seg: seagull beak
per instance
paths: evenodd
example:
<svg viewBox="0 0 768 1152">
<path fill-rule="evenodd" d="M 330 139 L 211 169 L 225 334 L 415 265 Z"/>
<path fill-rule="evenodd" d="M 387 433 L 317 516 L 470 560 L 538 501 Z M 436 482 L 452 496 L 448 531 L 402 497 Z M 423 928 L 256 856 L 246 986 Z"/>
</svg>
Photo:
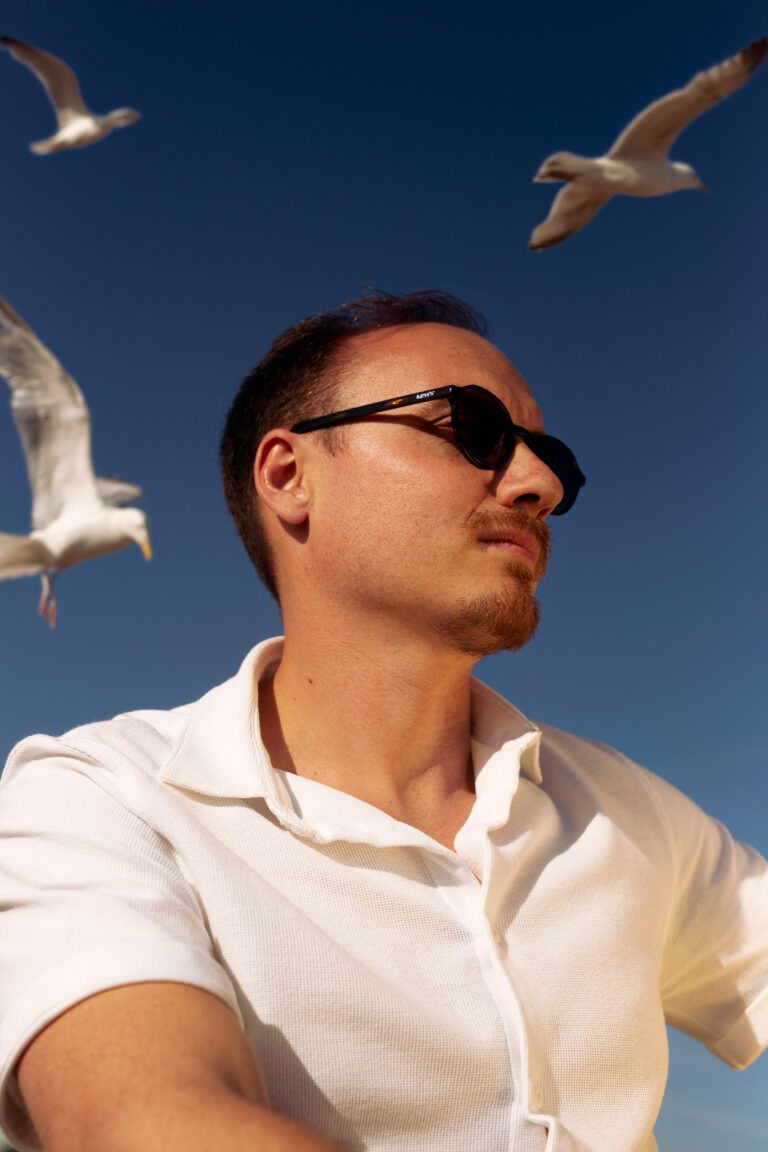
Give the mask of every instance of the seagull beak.
<svg viewBox="0 0 768 1152">
<path fill-rule="evenodd" d="M 700 181 L 697 186 L 698 190 L 700 190 L 708 194 L 711 194 L 709 188 L 702 183 Z"/>
<path fill-rule="evenodd" d="M 152 559 L 153 553 L 152 547 L 148 537 L 146 535 L 139 543 L 143 556 L 148 561 Z"/>
</svg>

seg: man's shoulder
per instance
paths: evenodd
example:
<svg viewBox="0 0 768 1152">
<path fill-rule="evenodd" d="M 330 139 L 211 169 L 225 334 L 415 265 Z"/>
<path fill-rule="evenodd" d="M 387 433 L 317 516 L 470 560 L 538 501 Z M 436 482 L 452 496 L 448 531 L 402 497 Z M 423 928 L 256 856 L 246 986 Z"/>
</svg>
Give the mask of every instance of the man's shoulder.
<svg viewBox="0 0 768 1152">
<path fill-rule="evenodd" d="M 12 750 L 2 774 L 2 783 L 7 784 L 26 763 L 52 760 L 97 766 L 109 773 L 137 772 L 158 778 L 179 747 L 186 746 L 191 733 L 199 729 L 221 728 L 222 732 L 245 725 L 246 719 L 242 714 L 248 703 L 254 670 L 273 649 L 276 641 L 266 641 L 250 651 L 234 676 L 216 685 L 195 701 L 166 709 L 142 709 L 124 712 L 110 719 L 79 725 L 58 736 L 35 734 L 20 741 Z"/>
<path fill-rule="evenodd" d="M 668 840 L 674 826 L 697 827 L 701 819 L 710 820 L 697 804 L 666 779 L 609 744 L 538 722 L 541 733 L 540 763 L 544 785 L 548 791 L 578 797 L 577 803 L 593 804 L 595 810 L 605 814 L 626 827 L 653 829 Z"/>
<path fill-rule="evenodd" d="M 511 737 L 534 731 L 537 735 L 535 765 L 529 773 L 545 791 L 561 802 L 576 801 L 577 796 L 598 808 L 630 813 L 644 812 L 655 817 L 660 815 L 668 793 L 676 790 L 653 772 L 639 764 L 617 748 L 589 736 L 580 735 L 548 723 L 530 719 L 497 691 L 478 681 L 473 681 L 474 700 L 489 742 L 499 748 Z"/>
<path fill-rule="evenodd" d="M 60 762 L 70 760 L 100 764 L 103 768 L 115 770 L 130 765 L 149 775 L 156 775 L 182 737 L 194 705 L 187 704 L 171 709 L 144 709 L 120 714 L 110 719 L 80 725 L 58 736 L 39 733 L 26 737 L 12 749 L 2 775 L 3 783 L 8 783 L 26 764 L 54 759 Z"/>
<path fill-rule="evenodd" d="M 506 740 L 529 733 L 539 733 L 541 751 L 560 761 L 577 767 L 583 765 L 625 766 L 630 770 L 638 770 L 639 766 L 614 747 L 590 737 L 576 734 L 551 724 L 530 718 L 497 690 L 473 677 L 472 687 L 473 729 L 481 733 L 481 739 L 495 746 L 501 746 Z"/>
<path fill-rule="evenodd" d="M 641 768 L 624 753 L 612 745 L 592 737 L 578 734 L 551 724 L 537 720 L 536 725 L 542 734 L 542 745 L 563 757 L 569 759 L 574 758 L 579 762 L 587 761 L 614 766 L 623 766 L 636 771 Z"/>
</svg>

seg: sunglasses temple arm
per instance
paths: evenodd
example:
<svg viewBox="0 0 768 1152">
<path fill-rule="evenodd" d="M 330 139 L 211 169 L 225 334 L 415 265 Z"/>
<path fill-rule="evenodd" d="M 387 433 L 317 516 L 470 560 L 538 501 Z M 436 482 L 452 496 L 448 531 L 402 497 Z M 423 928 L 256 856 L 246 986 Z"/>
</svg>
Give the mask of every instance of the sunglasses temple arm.
<svg viewBox="0 0 768 1152">
<path fill-rule="evenodd" d="M 291 431 L 301 433 L 319 429 L 337 424 L 350 419 L 420 403 L 450 395 L 456 386 L 449 386 L 424 392 L 409 394 L 384 401 L 376 402 L 330 413 L 319 417 L 300 422 L 293 426 Z"/>
</svg>

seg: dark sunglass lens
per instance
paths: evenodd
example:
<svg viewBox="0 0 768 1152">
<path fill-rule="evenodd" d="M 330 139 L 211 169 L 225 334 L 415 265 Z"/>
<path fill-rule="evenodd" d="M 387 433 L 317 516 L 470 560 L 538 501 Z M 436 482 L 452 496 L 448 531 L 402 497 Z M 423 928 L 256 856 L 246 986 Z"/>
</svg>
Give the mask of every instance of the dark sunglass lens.
<svg viewBox="0 0 768 1152">
<path fill-rule="evenodd" d="M 480 468 L 495 468 L 500 466 L 508 455 L 511 438 L 511 420 L 503 404 L 492 394 L 480 387 L 470 386 L 465 388 L 453 398 L 452 411 L 452 421 L 457 443 L 460 449 L 471 462 Z"/>
<path fill-rule="evenodd" d="M 479 468 L 495 469 L 503 466 L 513 453 L 516 435 L 520 436 L 537 456 L 558 478 L 563 488 L 563 498 L 553 510 L 552 515 L 562 515 L 571 508 L 585 479 L 570 449 L 560 440 L 542 433 L 532 433 L 514 425 L 506 408 L 499 398 L 480 386 L 469 386 L 458 390 L 451 396 L 452 422 L 457 445 L 469 461 Z"/>
<path fill-rule="evenodd" d="M 568 511 L 575 501 L 579 491 L 585 482 L 585 478 L 569 448 L 561 441 L 551 436 L 534 434 L 530 436 L 529 446 L 534 453 L 555 473 L 563 487 L 564 494 L 562 500 L 553 510 L 552 515 L 561 515 Z"/>
</svg>

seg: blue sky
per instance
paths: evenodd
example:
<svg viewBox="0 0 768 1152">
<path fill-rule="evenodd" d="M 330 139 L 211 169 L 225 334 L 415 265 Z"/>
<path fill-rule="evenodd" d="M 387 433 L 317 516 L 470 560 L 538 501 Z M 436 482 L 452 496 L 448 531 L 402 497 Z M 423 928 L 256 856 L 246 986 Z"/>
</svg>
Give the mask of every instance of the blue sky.
<svg viewBox="0 0 768 1152">
<path fill-rule="evenodd" d="M 437 286 L 465 298 L 489 317 L 493 338 L 528 377 L 551 431 L 572 445 L 589 480 L 572 514 L 554 523 L 553 558 L 541 591 L 542 625 L 526 651 L 484 661 L 479 674 L 532 716 L 609 742 L 671 780 L 766 854 L 765 710 L 768 549 L 761 528 L 766 483 L 765 291 L 768 69 L 684 132 L 672 154 L 694 165 L 713 194 L 687 192 L 648 201 L 617 199 L 580 233 L 552 251 L 529 253 L 527 236 L 548 210 L 555 188 L 531 183 L 540 162 L 555 149 L 599 155 L 638 109 L 766 32 L 764 3 L 654 0 L 632 7 L 611 3 L 467 4 L 395 0 L 386 5 L 234 4 L 5 0 L 2 30 L 65 57 L 79 72 L 86 99 L 97 112 L 128 103 L 145 119 L 88 150 L 39 159 L 27 143 L 51 134 L 52 114 L 35 78 L 5 54 L 0 55 L 4 235 L 0 289 L 77 379 L 92 409 L 96 469 L 144 485 L 156 556 L 148 565 L 136 547 L 71 571 L 58 584 L 60 619 L 55 633 L 36 616 L 38 583 L 28 579 L 0 583 L 0 744 L 4 749 L 31 730 L 58 731 L 126 709 L 184 703 L 231 673 L 253 642 L 280 629 L 276 610 L 251 571 L 226 515 L 217 472 L 218 436 L 238 382 L 279 330 L 305 314 L 333 306 L 371 285 L 395 291 Z M 670 1086 L 657 1131 L 662 1152 L 720 1152 L 729 1137 L 745 1152 L 766 1148 L 768 1112 L 763 1065 L 737 1076 L 688 1040 L 673 1036 Z M 0 531 L 27 531 L 30 499 L 9 409 L 0 409 Z"/>
</svg>

